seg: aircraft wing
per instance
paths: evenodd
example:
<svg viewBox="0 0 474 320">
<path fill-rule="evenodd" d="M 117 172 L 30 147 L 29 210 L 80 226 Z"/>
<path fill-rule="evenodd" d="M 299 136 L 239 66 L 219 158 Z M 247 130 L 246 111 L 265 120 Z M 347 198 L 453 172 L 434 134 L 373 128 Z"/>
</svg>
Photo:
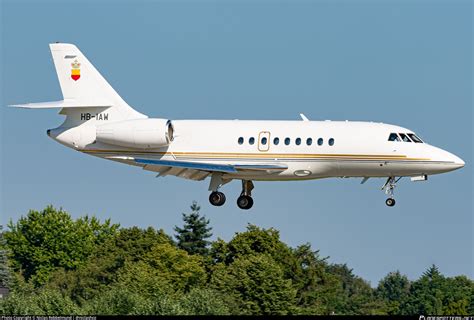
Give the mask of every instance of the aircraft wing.
<svg viewBox="0 0 474 320">
<path fill-rule="evenodd" d="M 160 177 L 163 176 L 172 175 L 193 180 L 202 180 L 214 172 L 228 173 L 229 174 L 242 172 L 261 171 L 265 171 L 271 173 L 277 173 L 285 170 L 289 167 L 283 164 L 256 163 L 248 164 L 224 164 L 208 162 L 179 161 L 169 160 L 163 160 L 127 157 L 114 156 L 108 158 L 137 165 L 142 166 L 144 170 L 158 172 Z"/>
</svg>

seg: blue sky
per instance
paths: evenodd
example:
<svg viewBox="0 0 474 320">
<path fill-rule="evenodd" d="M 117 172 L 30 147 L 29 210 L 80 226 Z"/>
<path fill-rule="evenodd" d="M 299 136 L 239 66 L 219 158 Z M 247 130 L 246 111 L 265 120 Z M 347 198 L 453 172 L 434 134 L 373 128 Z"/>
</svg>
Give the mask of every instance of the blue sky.
<svg viewBox="0 0 474 320">
<path fill-rule="evenodd" d="M 153 226 L 171 233 L 174 225 L 181 223 L 181 215 L 195 199 L 202 205 L 202 212 L 211 220 L 215 236 L 228 240 L 249 223 L 281 230 L 281 239 L 293 246 L 309 242 L 332 262 L 346 263 L 373 285 L 390 271 L 399 270 L 414 280 L 433 262 L 447 275 L 465 274 L 473 278 L 473 126 L 472 1 L 143 1 L 43 2 L 2 1 L 1 98 L 1 221 L 16 220 L 30 209 L 41 209 L 48 204 L 63 207 L 75 217 L 88 213 L 128 226 Z M 241 185 L 235 181 L 224 187 L 228 202 L 219 209 L 208 204 L 208 182 L 194 182 L 171 177 L 156 179 L 153 173 L 81 154 L 57 144 L 46 136 L 45 129 L 57 127 L 62 121 L 56 110 L 17 110 L 4 107 L 13 103 L 61 100 L 61 94 L 47 44 L 56 41 L 75 43 L 126 101 L 140 111 L 151 116 L 175 119 L 298 119 L 300 111 L 313 120 L 368 120 L 396 124 L 412 129 L 428 142 L 454 153 L 466 161 L 466 168 L 450 173 L 432 177 L 425 183 L 402 180 L 396 190 L 397 204 L 394 208 L 385 207 L 382 180 L 372 179 L 362 186 L 358 179 L 335 179 L 299 182 L 256 182 L 254 208 L 248 212 L 240 211 L 235 204 Z"/>
</svg>

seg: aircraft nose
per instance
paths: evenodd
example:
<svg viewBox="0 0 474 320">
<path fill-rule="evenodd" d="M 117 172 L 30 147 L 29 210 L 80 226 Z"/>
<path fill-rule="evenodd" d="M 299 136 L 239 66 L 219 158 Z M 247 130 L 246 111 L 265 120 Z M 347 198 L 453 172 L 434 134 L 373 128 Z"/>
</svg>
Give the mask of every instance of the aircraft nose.
<svg viewBox="0 0 474 320">
<path fill-rule="evenodd" d="M 453 154 L 451 154 L 452 156 L 452 160 L 454 163 L 454 164 L 457 168 L 461 168 L 465 166 L 465 162 L 459 157 Z"/>
<path fill-rule="evenodd" d="M 443 150 L 443 155 L 444 161 L 450 162 L 453 164 L 449 165 L 454 169 L 458 169 L 461 168 L 465 166 L 465 162 L 459 157 L 447 151 Z"/>
<path fill-rule="evenodd" d="M 430 150 L 431 158 L 434 162 L 430 167 L 434 173 L 442 173 L 451 171 L 459 169 L 465 166 L 465 162 L 459 157 L 447 151 L 437 147 L 430 146 Z"/>
</svg>

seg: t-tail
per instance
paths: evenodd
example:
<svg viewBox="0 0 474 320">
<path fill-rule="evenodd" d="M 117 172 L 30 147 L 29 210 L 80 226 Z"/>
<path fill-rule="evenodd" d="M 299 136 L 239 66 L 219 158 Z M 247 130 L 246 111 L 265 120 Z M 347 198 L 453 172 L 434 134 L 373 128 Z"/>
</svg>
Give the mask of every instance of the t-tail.
<svg viewBox="0 0 474 320">
<path fill-rule="evenodd" d="M 171 122 L 165 119 L 150 119 L 145 115 L 138 112 L 128 105 L 117 93 L 74 44 L 54 43 L 50 47 L 63 97 L 61 101 L 22 104 L 11 106 L 16 107 L 33 109 L 60 108 L 60 114 L 67 116 L 62 125 L 55 129 L 47 130 L 48 135 L 64 145 L 78 149 L 82 149 L 91 144 L 100 143 L 138 148 L 167 145 L 172 139 L 172 129 Z M 150 137 L 143 140 L 138 135 Z M 160 136 L 159 144 L 156 140 L 155 136 Z"/>
<path fill-rule="evenodd" d="M 13 105 L 17 107 L 36 109 L 43 108 L 58 108 L 62 109 L 60 113 L 68 116 L 67 120 L 77 125 L 85 121 L 92 120 L 95 115 L 100 111 L 107 112 L 109 122 L 122 120 L 146 118 L 146 116 L 136 111 L 125 102 L 95 68 L 74 44 L 55 43 L 50 45 L 52 55 L 63 97 L 63 100 L 59 101 Z M 90 118 L 86 115 L 90 112 Z"/>
</svg>

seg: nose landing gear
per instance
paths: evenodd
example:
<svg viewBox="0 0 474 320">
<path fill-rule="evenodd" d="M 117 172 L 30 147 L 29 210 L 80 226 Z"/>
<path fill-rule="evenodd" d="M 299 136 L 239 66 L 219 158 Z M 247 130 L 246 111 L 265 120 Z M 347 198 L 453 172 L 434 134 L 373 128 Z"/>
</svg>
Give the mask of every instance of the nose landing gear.
<svg viewBox="0 0 474 320">
<path fill-rule="evenodd" d="M 394 198 L 394 190 L 396 186 L 396 183 L 403 177 L 399 177 L 397 180 L 396 177 L 388 177 L 387 181 L 385 183 L 382 188 L 389 197 L 385 202 L 387 206 L 392 207 L 394 206 L 396 202 Z"/>
<path fill-rule="evenodd" d="M 395 199 L 391 198 L 388 198 L 385 202 L 387 206 L 392 207 L 394 206 L 396 202 Z"/>
</svg>

